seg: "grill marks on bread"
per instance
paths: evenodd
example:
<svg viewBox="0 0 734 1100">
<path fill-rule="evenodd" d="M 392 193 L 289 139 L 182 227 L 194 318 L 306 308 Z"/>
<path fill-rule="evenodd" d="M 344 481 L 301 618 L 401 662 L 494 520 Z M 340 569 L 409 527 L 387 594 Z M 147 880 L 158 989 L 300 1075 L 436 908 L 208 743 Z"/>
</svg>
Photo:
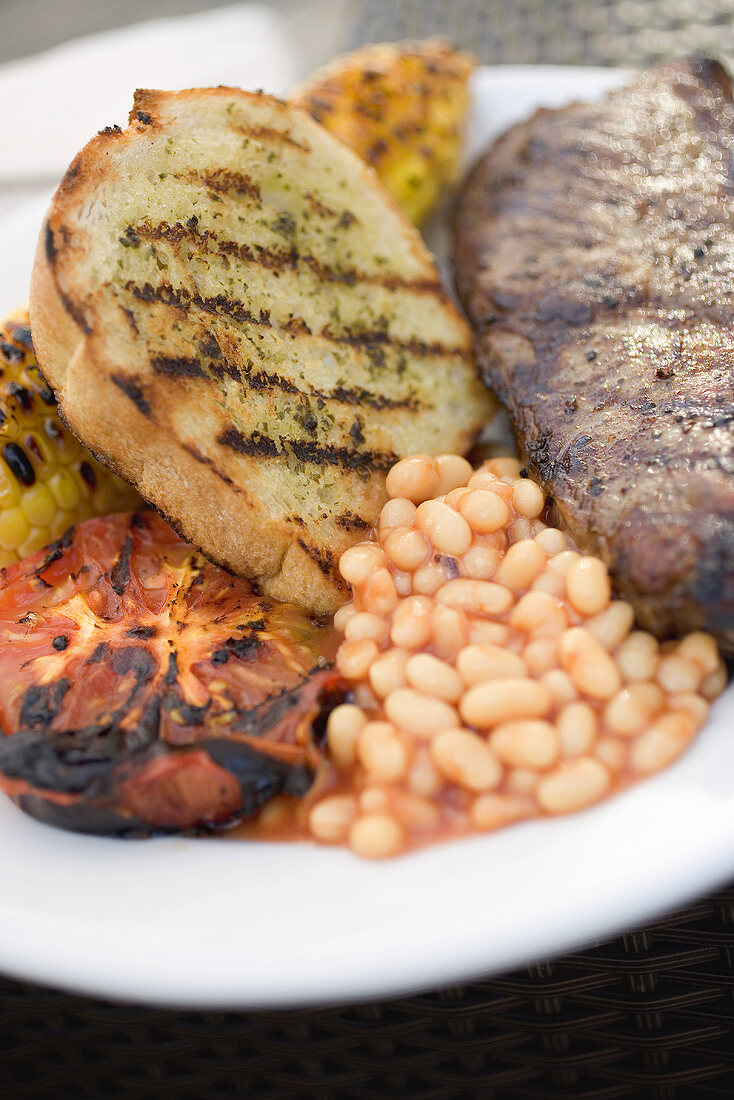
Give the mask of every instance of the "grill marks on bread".
<svg viewBox="0 0 734 1100">
<path fill-rule="evenodd" d="M 385 472 L 397 457 L 415 451 L 466 450 L 492 405 L 475 374 L 468 329 L 440 285 L 434 264 L 419 239 L 363 164 L 299 110 L 263 96 L 220 89 L 178 93 L 141 93 L 125 134 L 100 135 L 77 158 L 77 170 L 58 192 L 48 220 L 50 242 L 35 278 L 41 359 L 69 422 L 195 544 L 225 566 L 257 579 L 263 590 L 325 612 L 341 601 L 337 557 L 375 518 L 383 501 Z M 53 294 L 67 340 L 63 348 L 41 319 Z M 70 324 L 68 301 L 91 329 L 81 357 Z"/>
</svg>

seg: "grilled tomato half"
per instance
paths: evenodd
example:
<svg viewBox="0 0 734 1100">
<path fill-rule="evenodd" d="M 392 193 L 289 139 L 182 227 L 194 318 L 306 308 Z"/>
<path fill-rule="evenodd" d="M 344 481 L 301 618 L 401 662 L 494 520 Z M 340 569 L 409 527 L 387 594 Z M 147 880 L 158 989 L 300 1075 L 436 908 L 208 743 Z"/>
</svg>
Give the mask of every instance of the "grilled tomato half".
<svg viewBox="0 0 734 1100">
<path fill-rule="evenodd" d="M 328 709 L 341 700 L 341 681 L 329 666 L 335 647 L 331 628 L 291 605 L 260 597 L 248 583 L 207 562 L 154 513 L 147 511 L 84 521 L 57 542 L 0 573 L 0 725 L 0 786 L 28 813 L 47 822 L 76 831 L 128 835 L 226 827 L 255 814 L 276 794 L 302 795 L 310 788 L 320 757 L 317 742 Z"/>
</svg>

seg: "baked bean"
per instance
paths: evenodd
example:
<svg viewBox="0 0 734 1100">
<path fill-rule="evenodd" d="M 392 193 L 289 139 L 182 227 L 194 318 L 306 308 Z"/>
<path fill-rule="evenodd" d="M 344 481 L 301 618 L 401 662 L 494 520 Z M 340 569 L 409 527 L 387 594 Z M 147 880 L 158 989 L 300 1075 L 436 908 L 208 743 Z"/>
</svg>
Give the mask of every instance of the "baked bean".
<svg viewBox="0 0 734 1100">
<path fill-rule="evenodd" d="M 503 586 L 489 581 L 483 581 L 464 578 L 457 578 L 444 584 L 438 592 L 436 597 L 438 602 L 445 606 L 468 610 L 474 614 L 497 615 L 503 614 L 512 606 L 513 600 L 511 592 Z"/>
<path fill-rule="evenodd" d="M 620 690 L 608 703 L 604 712 L 604 720 L 608 728 L 617 735 L 628 737 L 640 732 L 662 709 L 665 699 L 663 692 L 657 684 L 647 681 L 634 683 Z"/>
<path fill-rule="evenodd" d="M 650 774 L 662 770 L 675 760 L 689 744 L 696 728 L 695 720 L 685 711 L 676 711 L 661 716 L 643 733 L 632 744 L 630 750 L 630 764 L 637 773 Z"/>
<path fill-rule="evenodd" d="M 440 482 L 439 468 L 435 459 L 427 455 L 415 455 L 400 460 L 389 471 L 386 478 L 386 489 L 389 497 L 401 497 L 418 504 L 435 496 Z"/>
<path fill-rule="evenodd" d="M 458 510 L 459 504 L 468 494 L 471 491 L 466 484 L 451 490 L 443 497 L 446 504 L 450 505 L 453 509 Z"/>
<path fill-rule="evenodd" d="M 346 550 L 341 556 L 339 563 L 339 569 L 342 576 L 349 584 L 357 586 L 364 584 L 374 571 L 385 564 L 385 555 L 382 549 L 374 543 L 361 543 Z"/>
<path fill-rule="evenodd" d="M 459 652 L 456 659 L 456 669 L 465 685 L 470 686 L 490 680 L 525 677 L 527 673 L 527 667 L 521 657 L 498 645 L 486 644 L 470 644 Z"/>
<path fill-rule="evenodd" d="M 514 479 L 502 478 L 504 479 L 495 480 L 492 486 L 492 492 L 499 496 L 508 506 L 508 510 L 512 505 Z"/>
<path fill-rule="evenodd" d="M 464 687 L 461 677 L 451 665 L 427 653 L 411 656 L 405 667 L 405 672 L 408 683 L 417 690 L 453 704 L 457 703 L 463 692 Z"/>
<path fill-rule="evenodd" d="M 429 500 L 419 505 L 416 515 L 416 525 L 427 537 L 439 553 L 458 557 L 464 554 L 472 544 L 472 531 L 466 520 L 448 505 L 438 500 Z"/>
<path fill-rule="evenodd" d="M 477 617 L 470 617 L 470 623 L 468 641 L 478 644 L 484 643 L 502 646 L 509 643 L 510 629 L 506 625 Z"/>
<path fill-rule="evenodd" d="M 445 581 L 441 572 L 432 560 L 426 564 L 418 568 L 413 574 L 412 587 L 414 593 L 430 596 L 434 594 Z"/>
<path fill-rule="evenodd" d="M 372 690 L 369 683 L 363 682 L 354 685 L 353 689 L 354 701 L 357 706 L 367 713 L 374 711 L 378 705 L 378 698 Z"/>
<path fill-rule="evenodd" d="M 493 491 L 499 483 L 498 477 L 487 469 L 486 464 L 474 473 L 467 483 L 469 489 L 489 489 Z"/>
<path fill-rule="evenodd" d="M 358 799 L 359 809 L 363 814 L 388 812 L 390 801 L 387 791 L 378 787 L 371 786 L 364 789 Z"/>
<path fill-rule="evenodd" d="M 280 829 L 288 823 L 291 817 L 291 809 L 288 798 L 284 796 L 276 796 L 262 808 L 257 819 L 257 827 L 268 831 Z"/>
<path fill-rule="evenodd" d="M 407 772 L 409 760 L 407 749 L 398 736 L 396 730 L 390 723 L 376 721 L 365 724 L 358 737 L 357 750 L 358 758 L 369 774 L 371 778 L 379 782 L 392 783 L 403 777 Z"/>
<path fill-rule="evenodd" d="M 385 615 L 392 611 L 397 605 L 399 597 L 391 574 L 388 568 L 378 568 L 366 579 L 361 589 L 360 596 L 361 603 L 366 610 L 379 615 Z"/>
<path fill-rule="evenodd" d="M 546 528 L 534 536 L 534 542 L 540 546 L 547 558 L 551 558 L 565 550 L 567 546 L 567 540 L 563 532 L 555 528 Z"/>
<path fill-rule="evenodd" d="M 272 828 L 297 820 L 317 839 L 332 843 L 347 840 L 357 853 L 376 857 L 392 854 L 443 829 L 455 835 L 470 828 L 486 831 L 537 813 L 556 814 L 580 809 L 600 799 L 631 770 L 640 776 L 657 770 L 680 754 L 707 717 L 708 701 L 723 690 L 726 675 L 713 640 L 699 632 L 662 646 L 643 631 L 633 631 L 633 608 L 623 600 L 610 601 L 609 575 L 600 559 L 575 552 L 564 534 L 542 523 L 543 490 L 520 474 L 516 460 L 493 459 L 474 475 L 465 460 L 455 456 L 416 456 L 398 465 L 388 487 L 392 495 L 380 514 L 379 544 L 368 541 L 345 552 L 343 575 L 354 588 L 354 601 L 339 610 L 334 623 L 346 634 L 337 656 L 337 668 L 352 681 L 355 703 L 338 706 L 327 721 L 328 754 L 347 780 L 352 771 L 354 791 L 325 794 L 293 811 L 285 799 Z M 257 827 L 271 828 L 266 813 Z M 445 813 L 439 800 L 446 793 Z"/>
<path fill-rule="evenodd" d="M 699 666 L 704 676 L 712 675 L 720 668 L 720 657 L 716 643 L 711 636 L 700 632 L 695 632 L 686 636 L 678 643 L 677 650 L 678 655 L 691 661 Z"/>
<path fill-rule="evenodd" d="M 563 753 L 567 756 L 574 757 L 589 753 L 596 739 L 598 732 L 598 720 L 595 712 L 587 703 L 577 702 L 572 702 L 564 705 L 556 719 L 556 727 L 561 743 Z"/>
<path fill-rule="evenodd" d="M 526 796 L 533 795 L 538 785 L 540 778 L 539 772 L 533 769 L 523 768 L 514 768 L 509 771 L 507 778 L 507 786 L 510 791 L 517 795 L 522 795 Z"/>
<path fill-rule="evenodd" d="M 510 625 L 516 629 L 525 631 L 539 637 L 557 637 L 565 630 L 568 624 L 562 602 L 549 594 L 541 592 L 528 592 L 520 598 L 509 618 Z"/>
<path fill-rule="evenodd" d="M 498 478 L 507 477 L 514 479 L 519 478 L 522 467 L 520 462 L 516 458 L 508 456 L 502 456 L 490 460 L 482 467 Z"/>
<path fill-rule="evenodd" d="M 509 541 L 513 544 L 526 540 L 531 539 L 534 533 L 534 529 L 531 521 L 523 517 L 520 517 L 512 523 L 508 532 Z"/>
<path fill-rule="evenodd" d="M 373 660 L 368 673 L 370 686 L 378 698 L 383 699 L 406 684 L 405 669 L 409 655 L 405 649 L 394 647 L 380 654 Z"/>
<path fill-rule="evenodd" d="M 525 718 L 540 718 L 546 715 L 552 704 L 552 697 L 548 688 L 539 681 L 525 678 L 509 678 L 475 684 L 466 691 L 459 705 L 459 711 L 464 722 L 478 729 L 489 729 L 498 724 Z"/>
<path fill-rule="evenodd" d="M 497 570 L 497 580 L 517 593 L 525 591 L 540 574 L 546 565 L 546 558 L 541 546 L 534 540 L 524 540 L 509 547 Z"/>
<path fill-rule="evenodd" d="M 351 826 L 355 819 L 357 812 L 357 805 L 355 797 L 334 795 L 325 798 L 316 804 L 310 809 L 308 817 L 308 825 L 313 837 L 325 843 L 336 843 L 343 842 L 347 837 Z"/>
<path fill-rule="evenodd" d="M 358 613 L 352 601 L 337 610 L 334 616 L 334 626 L 337 631 L 344 633 L 346 629 L 346 625 L 352 616 Z"/>
<path fill-rule="evenodd" d="M 605 649 L 589 631 L 579 627 L 569 628 L 561 637 L 559 648 L 560 659 L 563 667 L 569 674 L 576 687 L 583 693 L 599 699 L 609 699 L 621 688 L 621 678 L 616 665 Z"/>
<path fill-rule="evenodd" d="M 598 614 L 607 608 L 611 597 L 611 585 L 606 566 L 600 559 L 593 557 L 585 557 L 579 559 L 572 564 L 566 575 L 566 589 L 569 599 L 576 609 L 583 614 L 590 616 Z M 556 558 L 553 564 L 560 559 Z"/>
<path fill-rule="evenodd" d="M 471 731 L 459 728 L 442 730 L 432 741 L 430 748 L 432 760 L 441 773 L 451 781 L 473 791 L 485 791 L 496 787 L 502 777 L 502 770 L 501 766 L 483 738 Z"/>
<path fill-rule="evenodd" d="M 439 483 L 434 496 L 444 496 L 452 490 L 461 486 L 466 486 L 469 479 L 473 474 L 473 468 L 467 460 L 457 454 L 440 454 L 436 459 L 439 475 Z"/>
<path fill-rule="evenodd" d="M 410 572 L 418 568 L 426 559 L 429 549 L 425 539 L 419 531 L 408 527 L 397 527 L 391 531 L 385 540 L 384 547 L 386 553 L 397 569 Z"/>
<path fill-rule="evenodd" d="M 556 759 L 560 749 L 560 741 L 555 728 L 548 721 L 532 720 L 526 720 L 506 723 L 495 727 L 489 738 L 489 745 L 501 762 L 511 767 L 535 769 L 547 769 Z"/>
<path fill-rule="evenodd" d="M 502 555 L 499 549 L 492 547 L 480 545 L 473 545 L 463 556 L 461 562 L 461 570 L 464 575 L 471 578 L 487 580 L 493 577 L 502 561 Z"/>
<path fill-rule="evenodd" d="M 408 786 L 413 793 L 425 797 L 430 797 L 436 794 L 443 786 L 442 780 L 431 759 L 428 750 L 419 746 L 416 752 L 415 757 L 408 774 Z"/>
<path fill-rule="evenodd" d="M 682 710 L 688 713 L 696 724 L 697 728 L 702 727 L 708 716 L 710 708 L 708 702 L 698 694 L 690 693 L 681 693 L 668 696 L 666 701 L 668 707 L 672 710 Z"/>
<path fill-rule="evenodd" d="M 347 768 L 354 764 L 356 757 L 356 747 L 359 734 L 366 723 L 366 716 L 361 708 L 352 704 L 341 704 L 330 713 L 327 723 L 327 745 L 331 756 L 338 768 Z"/>
<path fill-rule="evenodd" d="M 620 671 L 624 679 L 628 682 L 651 680 L 655 675 L 659 657 L 659 648 L 657 640 L 647 632 L 634 631 L 619 646 L 615 653 L 615 657 Z"/>
<path fill-rule="evenodd" d="M 491 831 L 514 822 L 519 821 L 532 815 L 534 807 L 532 801 L 522 797 L 493 793 L 488 793 L 477 796 L 473 803 L 470 816 L 473 826 L 481 831 Z"/>
<path fill-rule="evenodd" d="M 405 826 L 419 832 L 424 832 L 436 829 L 440 823 L 440 812 L 436 804 L 428 799 L 409 793 L 396 792 L 393 797 L 393 805 L 397 815 Z"/>
<path fill-rule="evenodd" d="M 613 601 L 605 610 L 586 621 L 585 626 L 608 651 L 614 649 L 624 641 L 628 636 L 634 620 L 634 613 L 631 605 L 623 601 Z"/>
<path fill-rule="evenodd" d="M 410 688 L 400 688 L 388 695 L 384 705 L 387 716 L 399 728 L 420 739 L 429 739 L 440 730 L 453 727 L 457 724 L 457 714 L 455 709 L 440 699 L 429 697 L 422 693 Z"/>
<path fill-rule="evenodd" d="M 658 681 L 666 691 L 673 693 L 696 691 L 699 686 L 702 678 L 702 672 L 700 666 L 675 653 L 663 656 L 659 662 L 656 675 Z"/>
<path fill-rule="evenodd" d="M 386 814 L 372 813 L 357 819 L 352 826 L 349 833 L 349 845 L 356 854 L 366 858 L 385 858 L 395 855 L 404 848 L 405 840 L 403 830 L 395 820 Z"/>
<path fill-rule="evenodd" d="M 358 612 L 349 618 L 345 626 L 345 637 L 350 640 L 360 640 L 369 637 L 379 645 L 387 638 L 388 626 L 385 617 L 367 612 Z"/>
<path fill-rule="evenodd" d="M 716 672 L 712 673 L 704 679 L 700 687 L 701 694 L 710 701 L 716 699 L 724 691 L 727 681 L 727 675 L 725 667 L 722 663 Z"/>
<path fill-rule="evenodd" d="M 437 604 L 434 608 L 433 615 L 433 648 L 436 655 L 445 660 L 454 660 L 456 655 L 469 641 L 469 625 L 467 617 L 461 610 Z"/>
<path fill-rule="evenodd" d="M 427 646 L 432 636 L 433 622 L 432 618 L 433 604 L 426 596 L 412 596 L 407 598 L 398 606 L 394 612 L 390 634 L 393 644 L 409 649 L 415 649 Z"/>
<path fill-rule="evenodd" d="M 554 703 L 561 706 L 577 699 L 578 693 L 569 675 L 561 669 L 553 669 L 541 675 L 541 682 L 546 685 L 551 693 Z"/>
<path fill-rule="evenodd" d="M 548 561 L 547 566 L 547 572 L 554 576 L 561 578 L 564 583 L 564 592 L 567 576 L 572 566 L 578 563 L 582 559 L 580 554 L 576 551 L 565 549 Z"/>
<path fill-rule="evenodd" d="M 340 645 L 337 655 L 336 664 L 339 671 L 342 675 L 349 679 L 359 680 L 365 678 L 371 664 L 378 654 L 377 644 L 370 638 L 357 641 L 345 641 Z"/>
<path fill-rule="evenodd" d="M 385 537 L 387 533 L 397 527 L 409 526 L 414 522 L 416 511 L 416 505 L 405 498 L 396 497 L 387 501 L 380 514 L 379 526 L 381 535 Z"/>
<path fill-rule="evenodd" d="M 560 766 L 541 780 L 537 788 L 536 795 L 540 807 L 549 814 L 559 814 L 575 812 L 591 805 L 601 799 L 609 790 L 611 783 L 611 778 L 605 766 L 598 760 L 588 757 L 581 757 Z"/>
<path fill-rule="evenodd" d="M 513 489 L 513 505 L 518 514 L 527 518 L 532 519 L 540 515 L 545 504 L 545 496 L 541 488 L 534 482 L 528 479 L 524 479 L 516 482 Z"/>
<path fill-rule="evenodd" d="M 625 765 L 627 753 L 627 746 L 624 741 L 618 738 L 609 736 L 604 736 L 599 739 L 596 745 L 595 752 L 596 757 L 612 772 L 620 772 Z"/>
<path fill-rule="evenodd" d="M 462 515 L 476 532 L 480 534 L 487 534 L 499 530 L 507 521 L 509 517 L 509 511 L 506 503 L 495 493 L 489 490 L 471 489 L 463 497 L 458 506 Z"/>
<path fill-rule="evenodd" d="M 537 638 L 529 642 L 523 649 L 523 658 L 528 668 L 533 674 L 538 675 L 557 667 L 558 661 L 558 648 L 556 640 L 552 638 Z"/>
<path fill-rule="evenodd" d="M 564 599 L 565 591 L 565 582 L 562 577 L 553 575 L 549 571 L 545 570 L 532 583 L 530 587 L 531 592 L 541 592 L 546 593 L 558 600 Z M 569 622 L 571 621 L 571 615 L 575 613 L 572 605 L 567 605 L 565 609 L 566 617 Z"/>
<path fill-rule="evenodd" d="M 393 573 L 393 578 L 396 590 L 401 598 L 409 596 L 412 592 L 412 580 L 410 574 L 408 573 L 395 570 Z"/>
</svg>

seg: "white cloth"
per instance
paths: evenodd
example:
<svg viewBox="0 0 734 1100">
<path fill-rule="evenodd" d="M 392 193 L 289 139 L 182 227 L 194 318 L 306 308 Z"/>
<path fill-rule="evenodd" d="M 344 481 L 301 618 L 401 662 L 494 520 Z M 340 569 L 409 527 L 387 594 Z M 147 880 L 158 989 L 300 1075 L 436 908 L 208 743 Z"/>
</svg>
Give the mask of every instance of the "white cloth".
<svg viewBox="0 0 734 1100">
<path fill-rule="evenodd" d="M 78 39 L 32 57 L 0 66 L 0 116 L 3 120 L 3 143 L 0 158 L 0 215 L 59 180 L 76 152 L 102 127 L 116 123 L 125 125 L 136 87 L 172 90 L 188 87 L 230 85 L 282 94 L 343 47 L 348 0 L 307 0 L 290 12 L 255 3 L 239 4 L 186 17 L 152 20 L 122 29 Z"/>
</svg>

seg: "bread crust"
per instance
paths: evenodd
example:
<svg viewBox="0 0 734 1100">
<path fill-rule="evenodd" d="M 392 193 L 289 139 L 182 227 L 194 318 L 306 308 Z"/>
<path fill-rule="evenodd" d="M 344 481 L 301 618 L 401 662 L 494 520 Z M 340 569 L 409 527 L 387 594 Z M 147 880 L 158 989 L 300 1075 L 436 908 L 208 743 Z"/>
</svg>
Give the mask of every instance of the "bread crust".
<svg viewBox="0 0 734 1100">
<path fill-rule="evenodd" d="M 429 295 L 431 309 L 442 309 L 451 350 L 448 372 L 465 372 L 458 389 L 466 395 L 466 407 L 443 434 L 447 445 L 432 449 L 467 449 L 491 406 L 473 370 L 468 329 L 438 284 L 431 261 L 421 241 L 374 178 L 373 173 L 301 111 L 270 97 L 221 88 L 172 93 L 138 91 L 125 132 L 115 128 L 99 133 L 75 159 L 55 195 L 38 242 L 31 284 L 30 313 L 35 346 L 41 369 L 55 391 L 62 418 L 101 461 L 130 482 L 186 538 L 218 564 L 256 581 L 265 594 L 296 601 L 317 613 L 332 612 L 348 595 L 337 571 L 338 556 L 374 521 L 384 498 L 384 460 L 371 469 L 360 451 L 359 476 L 350 468 L 339 470 L 342 510 L 354 497 L 357 527 L 339 526 L 328 509 L 322 516 L 290 514 L 266 500 L 270 484 L 257 480 L 272 457 L 217 451 L 197 430 L 184 439 L 176 419 L 198 409 L 203 422 L 221 415 L 221 395 L 211 379 L 190 368 L 192 376 L 166 377 L 130 365 L 139 361 L 145 337 L 125 331 L 125 311 L 103 285 L 94 284 L 91 245 L 102 232 L 92 221 L 105 215 L 94 207 L 118 180 L 121 191 L 128 183 L 124 173 L 168 132 L 176 133 L 177 118 L 190 112 L 205 125 L 209 105 L 233 101 L 246 120 L 262 112 L 287 124 L 276 140 L 315 147 L 324 159 L 323 142 L 336 146 L 339 169 L 360 177 L 371 203 L 377 190 L 384 215 L 402 230 L 404 279 L 414 295 Z M 153 301 L 131 320 L 132 327 L 164 307 Z M 381 452 L 389 452 L 389 431 L 375 416 L 374 438 L 387 438 Z M 191 319 L 194 306 L 178 313 L 175 302 L 164 316 Z M 276 131 L 263 124 L 257 139 L 266 144 Z M 316 339 L 297 332 L 299 343 L 307 351 Z M 144 395 L 155 385 L 155 407 Z M 364 409 L 364 433 L 374 428 Z M 255 393 L 250 375 L 244 391 Z M 160 323 L 155 337 L 168 335 Z"/>
</svg>

